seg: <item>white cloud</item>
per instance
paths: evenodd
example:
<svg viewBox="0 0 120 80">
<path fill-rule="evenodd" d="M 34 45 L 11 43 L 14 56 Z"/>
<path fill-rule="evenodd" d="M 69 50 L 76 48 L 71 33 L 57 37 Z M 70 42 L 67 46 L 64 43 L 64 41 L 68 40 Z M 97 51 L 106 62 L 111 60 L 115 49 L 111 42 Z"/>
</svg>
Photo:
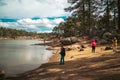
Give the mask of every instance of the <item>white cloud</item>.
<svg viewBox="0 0 120 80">
<path fill-rule="evenodd" d="M 0 26 L 5 27 L 7 28 L 9 25 L 10 24 L 6 23 L 0 22 Z"/>
<path fill-rule="evenodd" d="M 1 2 L 7 5 L 4 5 L 0 6 L 0 11 L 1 9 L 0 13 L 0 17 L 5 17 L 20 18 L 30 18 L 36 16 L 41 17 L 56 16 L 61 16 L 69 14 L 65 12 L 64 9 L 64 8 L 68 7 L 69 3 L 68 5 L 67 0 L 4 0 Z"/>
<path fill-rule="evenodd" d="M 50 19 L 45 18 L 34 20 L 33 20 L 29 18 L 25 19 L 21 19 L 17 21 L 19 24 L 24 25 L 35 25 L 41 27 L 45 27 L 52 28 L 56 25 L 59 24 L 59 23 L 64 21 L 65 20 L 61 18 L 57 18 L 53 20 L 48 20 Z"/>
<path fill-rule="evenodd" d="M 53 31 L 51 30 L 46 30 L 44 31 L 40 30 L 36 32 L 39 33 L 49 33 Z"/>
<path fill-rule="evenodd" d="M 61 18 L 58 18 L 53 21 L 58 24 L 61 22 L 63 22 L 65 21 Z"/>
<path fill-rule="evenodd" d="M 36 29 L 38 28 L 34 25 L 30 25 L 25 27 L 32 29 Z"/>
<path fill-rule="evenodd" d="M 68 16 L 68 13 L 65 12 L 64 9 L 65 8 L 69 6 L 69 3 L 68 5 L 67 0 L 0 0 L 0 19 L 3 18 L 12 18 L 17 19 L 17 22 L 2 22 L 2 20 L 0 20 L 0 26 L 5 27 L 16 29 L 21 29 L 29 31 L 44 32 L 51 32 L 54 26 L 58 25 L 62 20 L 63 23 L 64 19 L 60 18 L 52 19 L 51 20 L 48 18 L 46 17 L 54 17 L 52 18 L 62 16 Z M 34 20 L 30 19 L 34 17 L 40 17 L 40 19 Z"/>
<path fill-rule="evenodd" d="M 51 20 L 47 18 L 43 18 L 35 20 L 29 19 L 31 18 L 25 18 L 27 19 L 21 19 L 16 21 L 18 22 L 0 22 L 0 26 L 10 28 L 17 29 L 21 29 L 29 31 L 34 31 L 39 33 L 40 32 L 51 32 L 53 28 L 57 25 L 62 21 L 63 23 L 64 19 L 60 18 L 58 18 Z"/>
<path fill-rule="evenodd" d="M 41 20 L 33 20 L 29 18 L 25 19 L 21 19 L 17 21 L 18 23 L 23 25 L 26 24 L 24 25 L 29 24 L 37 24 L 41 22 Z"/>
</svg>

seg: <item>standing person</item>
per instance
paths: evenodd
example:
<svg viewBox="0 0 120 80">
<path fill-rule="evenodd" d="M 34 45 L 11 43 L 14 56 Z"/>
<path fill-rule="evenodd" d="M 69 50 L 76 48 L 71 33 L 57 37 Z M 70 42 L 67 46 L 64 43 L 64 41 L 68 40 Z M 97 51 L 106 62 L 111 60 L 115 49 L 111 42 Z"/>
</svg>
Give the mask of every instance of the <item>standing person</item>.
<svg viewBox="0 0 120 80">
<path fill-rule="evenodd" d="M 96 43 L 94 39 L 93 39 L 91 44 L 92 46 L 92 53 L 95 53 L 96 45 Z"/>
<path fill-rule="evenodd" d="M 113 52 L 117 50 L 117 40 L 115 36 L 113 40 L 112 39 L 113 45 Z"/>
<path fill-rule="evenodd" d="M 64 64 L 64 59 L 66 52 L 65 54 L 65 49 L 62 45 L 61 47 L 60 54 L 61 58 L 60 56 L 60 64 Z"/>
</svg>

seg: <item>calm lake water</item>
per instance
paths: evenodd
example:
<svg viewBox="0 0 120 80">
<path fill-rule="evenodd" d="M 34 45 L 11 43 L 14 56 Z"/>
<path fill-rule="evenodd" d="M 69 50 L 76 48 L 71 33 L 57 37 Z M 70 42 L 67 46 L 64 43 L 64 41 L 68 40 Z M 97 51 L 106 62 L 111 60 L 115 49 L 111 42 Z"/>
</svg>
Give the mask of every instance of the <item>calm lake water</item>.
<svg viewBox="0 0 120 80">
<path fill-rule="evenodd" d="M 17 74 L 30 70 L 34 69 L 38 67 L 43 63 L 48 61 L 48 60 L 52 55 L 52 51 L 46 50 L 47 46 L 41 46 L 31 45 L 37 43 L 42 43 L 42 41 L 32 40 L 0 40 L 0 70 L 4 70 L 5 71 L 7 76 L 10 75 Z"/>
</svg>

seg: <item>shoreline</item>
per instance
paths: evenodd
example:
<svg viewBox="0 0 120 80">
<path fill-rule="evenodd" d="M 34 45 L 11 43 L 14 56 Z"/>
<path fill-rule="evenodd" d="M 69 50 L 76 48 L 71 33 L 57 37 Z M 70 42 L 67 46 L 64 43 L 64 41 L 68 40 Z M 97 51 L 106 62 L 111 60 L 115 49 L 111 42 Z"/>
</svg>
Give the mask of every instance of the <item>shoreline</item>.
<svg viewBox="0 0 120 80">
<path fill-rule="evenodd" d="M 51 55 L 54 55 L 52 54 L 52 51 L 50 51 L 48 52 L 48 50 L 46 51 L 46 48 L 50 46 L 44 46 L 44 45 L 40 45 L 40 46 L 43 46 L 46 54 L 45 55 L 48 57 L 42 61 L 42 62 L 37 60 L 38 60 L 41 60 L 43 58 L 39 59 L 40 57 L 35 57 L 35 58 L 38 58 L 38 60 L 36 59 L 36 61 L 38 61 L 38 62 L 36 62 L 36 64 L 34 64 L 35 61 L 32 62 L 32 58 L 30 57 L 31 60 L 31 64 L 28 64 L 27 61 L 26 62 L 24 62 L 24 56 L 23 57 L 21 57 L 21 54 L 20 54 L 20 58 L 22 58 L 23 60 L 18 61 L 20 62 L 20 66 L 19 63 L 17 63 L 16 61 L 14 62 L 14 58 L 15 58 L 15 60 L 19 60 L 17 58 L 19 58 L 19 57 L 18 57 L 19 56 L 19 54 L 16 53 L 21 53 L 21 52 L 19 52 L 19 51 L 22 51 L 22 53 L 25 52 L 25 54 L 27 54 L 27 52 L 26 51 L 29 51 L 29 49 L 31 50 L 32 49 L 35 51 L 30 53 L 31 56 L 31 53 L 33 53 L 33 56 L 38 54 L 37 54 L 34 53 L 38 53 L 39 54 L 41 52 L 41 48 L 40 48 L 40 52 L 37 51 L 37 52 L 35 52 L 36 49 L 34 49 L 34 46 L 36 47 L 39 47 L 34 45 L 34 43 L 41 43 L 42 41 L 41 41 L 40 40 L 38 41 L 38 40 L 32 40 L 32 41 L 29 41 L 29 40 L 7 40 L 7 41 L 1 40 L 1 42 L 2 44 L 1 47 L 2 47 L 2 45 L 4 45 L 5 42 L 5 47 L 3 46 L 3 48 L 1 48 L 1 50 L 4 49 L 3 52 L 0 53 L 5 53 L 5 54 L 3 54 L 3 55 L 6 55 L 6 54 L 9 55 L 8 53 L 13 53 L 15 54 L 18 55 L 18 56 L 13 56 L 10 54 L 13 57 L 13 61 L 11 60 L 11 62 L 13 62 L 12 64 L 12 66 L 14 65 L 14 67 L 12 67 L 10 66 L 10 67 L 8 67 L 9 64 L 10 62 L 9 62 L 9 59 L 8 60 L 9 56 L 6 57 L 6 56 L 5 57 L 3 60 L 6 60 L 5 63 L 8 64 L 7 66 L 5 65 L 5 66 L 3 66 L 4 64 L 3 65 L 4 61 L 3 61 L 3 63 L 1 63 L 1 70 L 0 70 L 0 75 L 3 74 L 5 75 L 5 77 L 14 76 L 25 72 L 30 71 L 36 68 L 36 67 L 32 67 L 32 66 L 36 66 L 37 65 L 38 68 L 41 65 L 41 63 L 43 64 L 43 63 L 48 62 L 48 60 L 51 57 Z M 9 50 L 11 50 L 11 52 L 5 52 L 6 51 L 6 49 L 10 48 Z M 47 56 L 47 53 L 50 53 L 50 56 Z M 16 46 L 18 51 L 16 52 Z M 25 57 L 25 61 L 27 56 L 25 55 L 26 57 Z M 26 64 L 22 64 L 22 63 L 26 63 Z M 24 44 L 24 41 L 25 41 L 25 44 Z M 11 49 L 11 46 L 12 46 L 12 49 Z M 27 46 L 27 49 L 26 49 L 26 46 Z M 16 41 L 18 42 L 16 43 Z M 9 45 L 9 43 L 11 44 Z M 27 50 L 25 51 L 25 49 Z M 26 66 L 28 66 L 27 68 Z M 22 48 L 25 47 L 25 48 Z M 6 44 L 8 44 L 6 45 Z M 31 47 L 29 48 L 29 47 Z M 22 54 L 22 55 L 24 55 Z M 2 57 L 2 55 L 1 56 Z M 38 56 L 40 56 L 38 55 Z M 17 65 L 17 67 L 16 66 Z M 29 66 L 30 65 L 30 67 Z M 19 43 L 20 43 L 20 44 Z M 12 44 L 12 45 L 11 45 Z M 18 44 L 19 44 L 19 45 Z M 26 45 L 27 44 L 27 45 Z M 8 45 L 8 46 L 7 46 Z M 34 45 L 34 46 L 33 46 Z M 10 46 L 10 47 L 9 46 Z M 43 49 L 43 48 L 42 48 Z M 14 49 L 14 50 L 13 50 Z M 15 51 L 14 51 L 15 50 Z M 14 52 L 15 52 L 15 53 Z M 28 53 L 29 53 L 29 52 Z M 4 56 L 3 57 L 4 57 Z M 17 57 L 17 58 L 16 58 Z M 20 62 L 21 61 L 21 62 Z M 26 65 L 27 64 L 27 65 Z M 32 64 L 33 64 L 33 65 Z M 31 66 L 32 65 L 32 66 Z M 5 67 L 5 68 L 4 68 Z M 3 73 L 4 72 L 4 73 Z"/>
<path fill-rule="evenodd" d="M 120 68 L 119 63 L 120 61 L 118 53 L 115 54 L 111 51 L 113 50 L 106 50 L 108 51 L 102 50 L 106 47 L 101 45 L 97 47 L 96 52 L 97 53 L 91 53 L 91 47 L 89 45 L 91 44 L 85 44 L 87 47 L 83 50 L 85 51 L 79 51 L 79 49 L 77 48 L 79 45 L 79 43 L 77 43 L 72 45 L 66 46 L 65 47 L 65 48 L 72 47 L 73 49 L 69 51 L 66 52 L 65 60 L 65 64 L 63 65 L 59 65 L 59 52 L 55 51 L 59 49 L 59 47 L 52 47 L 52 49 L 56 52 L 50 57 L 49 61 L 43 64 L 39 67 L 30 71 L 28 71 L 24 73 L 18 75 L 10 78 L 12 80 L 17 80 L 15 79 L 22 80 L 59 80 L 57 79 L 62 80 L 94 80 L 94 79 L 99 80 L 109 80 L 106 78 L 113 75 L 113 79 L 114 77 L 114 76 L 119 80 L 120 78 L 118 75 L 120 74 Z M 115 66 L 116 67 L 111 67 L 111 66 Z"/>
</svg>

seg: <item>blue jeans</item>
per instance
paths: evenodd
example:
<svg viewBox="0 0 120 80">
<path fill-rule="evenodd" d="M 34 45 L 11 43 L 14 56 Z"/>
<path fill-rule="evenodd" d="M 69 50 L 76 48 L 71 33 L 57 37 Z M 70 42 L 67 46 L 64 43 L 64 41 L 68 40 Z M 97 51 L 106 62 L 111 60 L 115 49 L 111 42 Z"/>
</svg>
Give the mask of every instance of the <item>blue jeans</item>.
<svg viewBox="0 0 120 80">
<path fill-rule="evenodd" d="M 61 55 L 60 62 L 60 64 L 64 64 L 64 55 Z"/>
</svg>

